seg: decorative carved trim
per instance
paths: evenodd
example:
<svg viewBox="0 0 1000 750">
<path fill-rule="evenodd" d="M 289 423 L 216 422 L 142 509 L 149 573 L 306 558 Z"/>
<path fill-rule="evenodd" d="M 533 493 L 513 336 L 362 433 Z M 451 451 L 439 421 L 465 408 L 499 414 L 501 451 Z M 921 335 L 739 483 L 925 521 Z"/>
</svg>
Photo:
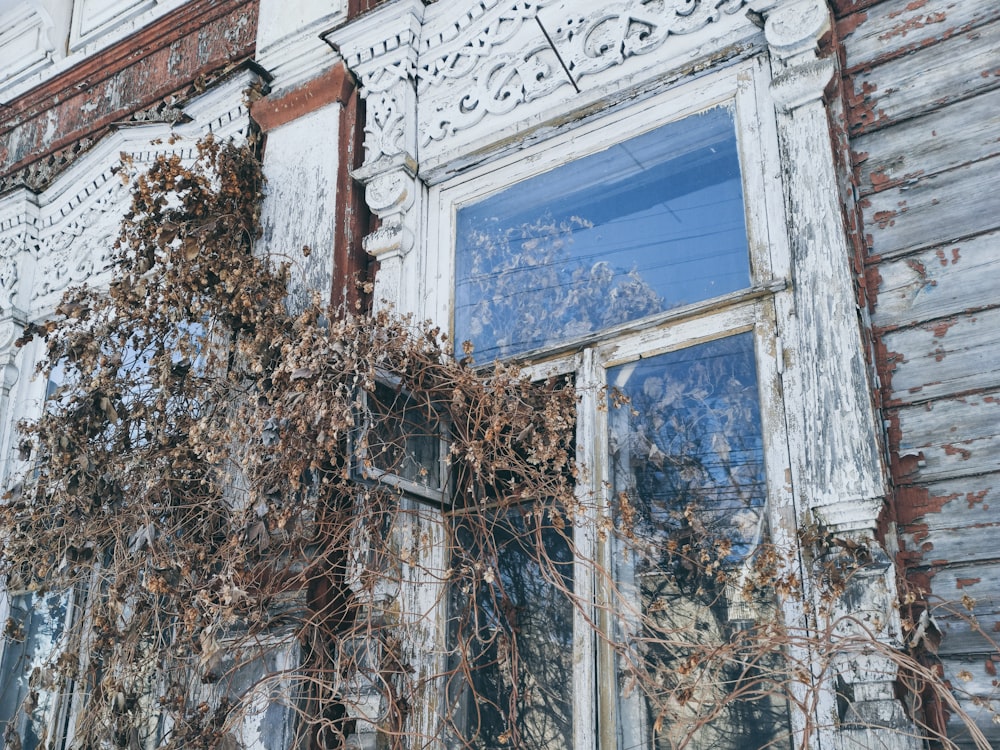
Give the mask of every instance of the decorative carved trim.
<svg viewBox="0 0 1000 750">
<path fill-rule="evenodd" d="M 402 162 L 416 163 L 417 136 L 416 64 L 424 9 L 420 0 L 406 0 L 402 2 L 391 2 L 354 22 L 324 34 L 323 38 L 341 53 L 348 68 L 357 75 L 362 84 L 361 95 L 366 101 L 365 146 L 365 165 L 356 176 L 364 182 L 383 168 L 391 168 Z"/>
<path fill-rule="evenodd" d="M 0 132 L 4 138 L 0 150 L 0 172 L 8 174 L 34 163 L 84 137 L 97 138 L 112 125 L 128 120 L 133 114 L 157 105 L 163 97 L 187 98 L 193 83 L 202 91 L 207 79 L 214 80 L 233 71 L 233 61 L 252 54 L 256 19 L 255 5 L 249 0 L 189 0 L 165 18 L 161 18 L 131 36 L 128 44 L 117 44 L 99 52 L 72 54 L 46 69 L 44 79 L 37 75 L 0 92 L 5 107 L 0 107 Z"/>
<path fill-rule="evenodd" d="M 825 526 L 841 534 L 847 534 L 858 533 L 863 536 L 871 534 L 873 519 L 877 518 L 884 508 L 885 502 L 883 497 L 877 496 L 868 498 L 846 499 L 814 508 L 817 519 Z"/>
<path fill-rule="evenodd" d="M 771 53 L 783 69 L 773 79 L 771 91 L 778 105 L 787 112 L 807 103 L 821 98 L 834 73 L 836 67 L 832 58 L 818 58 L 818 42 L 832 27 L 832 18 L 826 0 L 751 0 L 751 8 L 765 17 L 765 34 Z"/>
<path fill-rule="evenodd" d="M 7 311 L 7 313 L 0 318 L 0 352 L 9 353 L 14 346 L 16 339 L 20 337 L 26 322 L 23 313 L 15 308 Z M 5 377 L 2 386 L 8 389 L 13 382 L 8 383 Z"/>
<path fill-rule="evenodd" d="M 559 89 L 604 72 L 631 58 L 659 51 L 671 36 L 693 34 L 742 9 L 747 0 L 620 0 L 610 5 L 578 0 L 481 0 L 467 4 L 467 10 L 455 20 L 453 3 L 439 11 L 436 5 L 428 9 L 426 19 L 417 3 L 390 2 L 371 13 L 324 36 L 340 49 L 349 68 L 360 76 L 368 108 L 366 131 L 366 165 L 404 153 L 416 156 L 404 128 L 410 92 L 414 87 L 419 101 L 420 145 L 444 140 L 455 133 L 473 127 L 488 115 L 507 115 L 521 105 L 542 99 Z"/>
<path fill-rule="evenodd" d="M 742 8 L 745 0 L 624 0 L 608 5 L 591 5 L 582 12 L 580 0 L 564 0 L 556 4 L 525 0 L 519 0 L 491 19 L 476 34 L 442 53 L 430 48 L 421 57 L 418 73 L 418 93 L 430 106 L 421 106 L 422 144 L 444 139 L 457 131 L 474 126 L 486 115 L 507 114 L 518 106 L 545 97 L 564 86 L 578 86 L 583 79 L 604 72 L 630 58 L 650 54 L 665 44 L 670 36 L 691 34 Z M 464 92 L 456 98 L 455 90 Z"/>
<path fill-rule="evenodd" d="M 830 11 L 824 0 L 794 0 L 776 6 L 768 12 L 765 33 L 770 48 L 780 59 L 788 59 L 803 55 L 815 56 L 817 42 L 831 27 Z"/>
<path fill-rule="evenodd" d="M 130 193 L 129 189 L 121 180 L 105 178 L 100 195 L 70 221 L 56 223 L 56 230 L 38 242 L 39 254 L 37 259 L 47 271 L 31 291 L 32 306 L 42 299 L 59 292 L 72 285 L 81 283 L 108 270 L 112 247 L 117 234 L 119 219 L 126 211 Z"/>
<path fill-rule="evenodd" d="M 810 102 L 819 100 L 833 77 L 836 67 L 832 58 L 820 58 L 797 65 L 784 71 L 772 78 L 771 93 L 777 105 L 785 111 L 790 111 Z"/>
<path fill-rule="evenodd" d="M 31 317 L 44 313 L 68 286 L 93 279 L 106 271 L 121 217 L 128 207 L 129 189 L 119 178 L 119 153 L 128 153 L 137 163 L 148 162 L 161 153 L 174 153 L 187 160 L 194 157 L 193 141 L 211 131 L 221 138 L 245 136 L 249 120 L 248 106 L 244 100 L 244 92 L 254 79 L 251 73 L 244 70 L 188 103 L 184 111 L 194 121 L 174 127 L 160 122 L 116 131 L 79 158 L 44 191 L 36 196 L 23 190 L 0 197 L 0 277 L 0 311 L 8 311 L 21 304 Z"/>
</svg>

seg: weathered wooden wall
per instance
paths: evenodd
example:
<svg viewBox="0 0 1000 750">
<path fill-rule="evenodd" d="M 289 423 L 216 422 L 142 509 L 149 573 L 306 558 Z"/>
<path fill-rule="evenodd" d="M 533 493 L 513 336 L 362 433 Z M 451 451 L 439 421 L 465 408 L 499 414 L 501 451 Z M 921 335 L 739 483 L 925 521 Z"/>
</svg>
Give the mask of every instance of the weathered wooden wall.
<svg viewBox="0 0 1000 750">
<path fill-rule="evenodd" d="M 257 0 L 193 0 L 113 46 L 82 58 L 81 62 L 0 107 L 0 193 L 21 185 L 38 190 L 112 128 L 128 123 L 167 120 L 180 113 L 173 106 L 203 91 L 219 74 L 240 61 L 253 56 L 257 25 Z"/>
<path fill-rule="evenodd" d="M 863 253 L 889 443 L 902 562 L 912 585 L 927 589 L 935 618 L 944 635 L 938 652 L 950 681 L 987 699 L 997 698 L 996 649 L 989 639 L 1000 637 L 1000 333 L 1000 4 L 994 0 L 835 0 L 847 102 L 847 123 L 858 202 L 858 241 Z M 983 707 L 964 701 L 996 747 L 1000 747 L 1000 727 Z M 954 715 L 950 722 L 955 739 L 961 743 L 961 730 Z"/>
</svg>

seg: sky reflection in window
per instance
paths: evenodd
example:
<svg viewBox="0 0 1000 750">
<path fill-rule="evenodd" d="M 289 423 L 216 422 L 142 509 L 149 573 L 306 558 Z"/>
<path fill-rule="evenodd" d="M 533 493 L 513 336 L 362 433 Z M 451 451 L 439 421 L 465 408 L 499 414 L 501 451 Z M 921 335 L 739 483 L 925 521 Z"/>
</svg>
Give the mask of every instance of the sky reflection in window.
<svg viewBox="0 0 1000 750">
<path fill-rule="evenodd" d="M 466 340 L 473 344 L 475 360 L 480 363 L 563 342 L 622 323 L 749 286 L 749 266 L 739 165 L 732 111 L 718 106 L 521 182 L 483 200 L 460 208 L 457 215 L 455 322 L 458 352 Z"/>
</svg>

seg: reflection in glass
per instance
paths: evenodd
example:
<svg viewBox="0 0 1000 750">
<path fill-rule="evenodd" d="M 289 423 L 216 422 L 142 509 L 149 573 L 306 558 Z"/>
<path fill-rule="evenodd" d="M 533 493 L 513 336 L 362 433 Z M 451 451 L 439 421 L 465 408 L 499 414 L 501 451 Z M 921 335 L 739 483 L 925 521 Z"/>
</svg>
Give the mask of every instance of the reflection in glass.
<svg viewBox="0 0 1000 750">
<path fill-rule="evenodd" d="M 568 593 L 572 591 L 573 554 L 561 518 L 553 519 L 548 512 L 525 506 L 499 513 L 490 521 L 491 539 L 486 540 L 480 515 L 477 530 L 464 519 L 457 520 L 453 569 L 457 573 L 450 594 L 449 642 L 453 645 L 452 676 L 447 690 L 457 745 L 478 748 L 518 747 L 545 750 L 568 750 L 572 748 L 573 610 Z"/>
<path fill-rule="evenodd" d="M 732 111 L 720 106 L 663 127 L 519 183 L 481 201 L 458 209 L 457 223 L 455 322 L 457 352 L 465 341 L 473 343 L 475 360 L 482 362 L 557 343 L 658 312 L 743 288 L 749 285 L 749 267 L 740 174 Z"/>
<path fill-rule="evenodd" d="M 441 418 L 429 405 L 422 406 L 401 388 L 378 382 L 367 396 L 367 403 L 371 416 L 370 423 L 364 437 L 366 445 L 361 457 L 364 462 L 363 475 L 371 477 L 382 477 L 386 482 L 398 484 L 408 490 L 422 494 L 427 491 L 436 495 L 445 489 L 443 465 L 444 448 Z"/>
<path fill-rule="evenodd" d="M 776 616 L 770 596 L 761 594 L 753 575 L 754 554 L 766 535 L 765 512 L 766 492 L 760 414 L 752 335 L 742 334 L 609 369 L 610 438 L 615 498 L 615 573 L 623 603 L 618 635 L 629 658 L 620 659 L 619 739 L 623 748 L 673 748 L 736 750 L 776 746 L 787 731 L 786 701 L 770 695 L 774 687 L 766 678 L 767 660 L 741 659 L 740 642 Z"/>
<path fill-rule="evenodd" d="M 19 737 L 22 750 L 32 750 L 45 746 L 48 741 L 48 726 L 55 706 L 56 694 L 49 668 L 62 634 L 67 611 L 67 597 L 56 594 L 26 594 L 11 596 L 9 617 L 5 625 L 3 656 L 0 662 L 0 737 L 6 737 L 11 728 Z"/>
</svg>

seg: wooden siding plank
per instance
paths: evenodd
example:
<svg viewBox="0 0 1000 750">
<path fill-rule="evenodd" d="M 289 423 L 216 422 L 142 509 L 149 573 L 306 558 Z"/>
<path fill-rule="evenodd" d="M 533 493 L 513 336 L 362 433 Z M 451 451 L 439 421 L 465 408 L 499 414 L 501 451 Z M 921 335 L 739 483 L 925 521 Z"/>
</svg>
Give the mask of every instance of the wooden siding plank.
<svg viewBox="0 0 1000 750">
<path fill-rule="evenodd" d="M 1000 584 L 1000 563 L 989 563 L 940 569 L 929 578 L 931 593 L 929 600 L 934 621 L 942 636 L 937 652 L 945 661 L 978 662 L 982 667 L 986 655 L 997 654 L 997 639 L 1000 634 Z M 957 667 L 953 674 L 968 667 Z M 975 686 L 964 686 L 975 690 Z"/>
<path fill-rule="evenodd" d="M 943 582 L 940 589 L 936 588 L 932 580 L 932 594 L 929 601 L 934 622 L 941 634 L 941 641 L 938 647 L 938 653 L 943 656 L 961 657 L 997 653 L 997 643 L 1000 636 L 1000 614 L 995 606 L 991 607 L 989 602 L 982 603 L 970 594 L 970 599 L 963 603 L 961 593 L 957 598 L 946 590 L 954 581 Z M 960 569 L 961 575 L 973 581 L 980 570 L 978 566 L 972 569 Z M 927 582 L 924 578 L 921 587 L 926 587 Z"/>
<path fill-rule="evenodd" d="M 963 712 L 974 722 L 985 737 L 991 747 L 1000 748 L 1000 724 L 996 721 L 997 702 L 1000 697 L 996 678 L 997 664 L 987 654 L 978 657 L 963 658 L 943 657 L 942 662 L 945 678 L 950 681 L 955 695 Z M 959 748 L 978 748 L 958 713 L 949 716 L 948 737 Z"/>
<path fill-rule="evenodd" d="M 993 158 L 921 179 L 911 185 L 905 185 L 870 195 L 861 201 L 867 242 L 873 255 L 892 256 L 907 251 L 951 242 L 1000 227 L 1000 157 Z"/>
<path fill-rule="evenodd" d="M 888 333 L 883 338 L 890 362 L 895 362 L 891 377 L 891 398 L 893 402 L 909 403 L 971 391 L 1000 387 L 1000 348 L 996 342 L 996 332 L 1000 330 L 1000 309 L 995 309 L 947 318 L 915 327 Z"/>
<path fill-rule="evenodd" d="M 931 566 L 949 563 L 957 563 L 975 565 L 985 562 L 996 557 L 995 541 L 1000 535 L 1000 521 L 995 514 L 990 514 L 994 522 L 975 527 L 968 526 L 959 528 L 943 529 L 922 533 L 901 535 L 908 548 L 912 544 L 919 550 L 920 560 L 914 559 L 915 563 Z"/>
<path fill-rule="evenodd" d="M 846 50 L 846 67 L 854 68 L 877 59 L 924 47 L 1000 18 L 1000 6 L 992 0 L 951 0 L 931 4 L 915 2 L 911 0 L 889 0 L 873 11 L 846 18 L 838 24 Z"/>
<path fill-rule="evenodd" d="M 970 477 L 963 477 L 922 485 L 907 487 L 899 493 L 896 507 L 902 549 L 913 565 L 931 565 L 992 559 L 999 555 L 993 540 L 999 537 L 997 529 L 1000 524 L 1000 473 Z"/>
<path fill-rule="evenodd" d="M 942 656 L 948 655 L 956 657 L 996 653 L 997 631 L 1000 626 L 1000 619 L 987 616 L 979 620 L 973 620 L 966 616 L 958 616 L 942 613 L 939 609 L 934 616 L 935 622 L 943 636 L 937 652 Z"/>
<path fill-rule="evenodd" d="M 890 419 L 897 419 L 901 437 L 899 449 L 900 455 L 922 455 L 922 463 L 908 479 L 919 482 L 1000 471 L 1000 393 L 993 392 L 931 402 L 888 410 Z"/>
<path fill-rule="evenodd" d="M 865 195 L 976 161 L 1000 154 L 1000 87 L 964 101 L 955 103 L 936 111 L 885 129 L 877 130 L 854 139 L 851 146 L 858 175 L 859 193 Z"/>
<path fill-rule="evenodd" d="M 935 620 L 953 622 L 977 618 L 981 627 L 987 620 L 991 626 L 1000 616 L 1000 562 L 994 561 L 944 567 L 931 571 L 929 579 Z"/>
<path fill-rule="evenodd" d="M 951 245 L 928 249 L 912 255 L 882 262 L 869 272 L 875 274 L 878 287 L 877 299 L 871 321 L 877 328 L 887 329 L 957 314 L 963 311 L 998 304 L 1000 300 L 1000 232 L 991 232 Z"/>
<path fill-rule="evenodd" d="M 977 725 L 992 748 L 1000 748 L 1000 728 L 994 720 L 994 709 L 978 701 L 959 700 L 961 707 Z M 969 735 L 968 729 L 964 725 L 958 715 L 949 716 L 948 729 L 949 738 L 959 750 L 978 750 L 979 747 Z M 994 695 L 992 697 L 995 701 L 998 696 Z"/>
<path fill-rule="evenodd" d="M 864 69 L 846 79 L 848 90 L 854 92 L 849 97 L 849 121 L 852 132 L 864 132 L 919 115 L 1000 85 L 1000 23 L 994 22 L 883 64 Z"/>
<path fill-rule="evenodd" d="M 979 658 L 949 658 L 942 659 L 946 675 L 958 689 L 959 693 L 963 693 L 984 698 L 997 697 L 996 675 L 989 671 L 995 669 L 994 665 L 986 666 L 986 660 Z"/>
</svg>

